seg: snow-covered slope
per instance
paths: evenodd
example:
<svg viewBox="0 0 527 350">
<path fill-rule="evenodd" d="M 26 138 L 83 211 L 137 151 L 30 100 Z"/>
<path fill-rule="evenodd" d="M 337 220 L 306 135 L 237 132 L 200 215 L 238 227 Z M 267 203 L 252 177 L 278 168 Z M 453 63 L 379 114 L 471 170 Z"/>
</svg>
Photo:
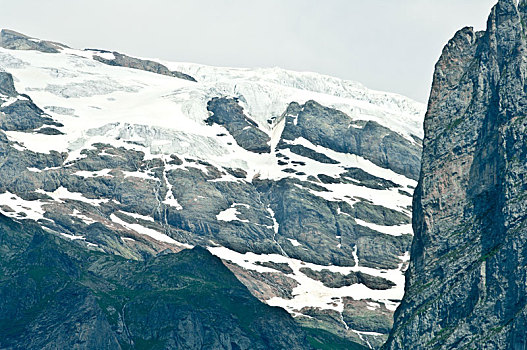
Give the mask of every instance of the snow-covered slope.
<svg viewBox="0 0 527 350">
<path fill-rule="evenodd" d="M 308 325 L 332 330 L 330 319 L 336 319 L 336 333 L 371 344 L 380 343 L 387 329 L 360 323 L 353 317 L 363 310 L 386 324 L 402 295 L 411 231 L 409 220 L 419 149 L 424 106 L 403 96 L 370 90 L 358 83 L 313 73 L 268 69 L 242 69 L 213 67 L 187 63 L 155 61 L 170 69 L 193 77 L 197 82 L 143 70 L 105 64 L 99 61 L 115 59 L 115 53 L 61 47 L 58 53 L 0 48 L 0 69 L 12 75 L 18 96 L 0 96 L 2 116 L 14 112 L 8 108 L 16 101 L 29 99 L 54 121 L 53 127 L 26 128 L 4 127 L 3 149 L 16 171 L 3 169 L 0 212 L 18 219 L 32 219 L 70 239 L 82 238 L 90 248 L 134 258 L 165 249 L 177 250 L 198 244 L 208 246 L 213 253 L 229 262 L 231 268 L 255 295 L 273 305 L 281 306 Z M 271 152 L 255 152 L 242 145 L 262 141 Z M 119 233 L 117 241 L 104 234 L 101 227 Z"/>
<path fill-rule="evenodd" d="M 270 118 L 280 116 L 291 102 L 303 103 L 309 100 L 314 100 L 326 106 L 338 109 L 349 115 L 352 120 L 373 120 L 403 135 L 413 141 L 412 135 L 422 138 L 423 105 L 399 95 L 370 90 L 357 83 L 318 74 L 294 72 L 280 69 L 242 69 L 213 67 L 184 63 L 164 63 L 169 67 L 187 72 L 198 79 L 197 83 L 143 71 L 105 65 L 91 59 L 99 52 L 65 49 L 59 54 L 55 54 L 51 63 L 50 54 L 34 51 L 16 51 L 0 49 L 0 65 L 16 77 L 15 86 L 20 93 L 29 94 L 36 104 L 64 125 L 61 136 L 55 136 L 52 143 L 46 142 L 46 136 L 10 133 L 10 139 L 23 142 L 28 149 L 43 151 L 53 150 L 71 152 L 70 160 L 83 148 L 107 136 L 112 139 L 119 135 L 124 141 L 141 141 L 152 154 L 171 153 L 199 157 L 232 166 L 236 165 L 251 173 L 272 174 L 273 158 L 266 155 L 255 156 L 240 148 L 228 137 L 220 141 L 216 135 L 225 131 L 222 127 L 203 125 L 209 113 L 204 107 L 212 97 L 221 96 L 238 97 L 246 112 L 272 139 L 271 143 L 277 143 L 280 136 L 280 125 L 267 123 Z"/>
</svg>

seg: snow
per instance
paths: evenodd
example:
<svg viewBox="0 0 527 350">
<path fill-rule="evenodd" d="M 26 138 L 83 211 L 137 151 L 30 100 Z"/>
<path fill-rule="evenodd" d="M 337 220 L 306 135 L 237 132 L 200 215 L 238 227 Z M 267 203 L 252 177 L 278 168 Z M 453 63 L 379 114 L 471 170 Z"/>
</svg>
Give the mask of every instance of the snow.
<svg viewBox="0 0 527 350">
<path fill-rule="evenodd" d="M 93 60 L 94 55 L 113 60 L 114 54 L 65 48 L 59 53 L 51 55 L 29 50 L 12 51 L 0 48 L 0 68 L 14 74 L 17 91 L 28 94 L 39 107 L 46 108 L 56 121 L 63 124 L 61 136 L 7 130 L 6 134 L 14 149 L 45 153 L 55 151 L 68 153 L 66 163 L 70 165 L 86 156 L 80 153 L 98 143 L 144 152 L 144 160 L 158 158 L 164 162 L 163 177 L 157 178 L 149 171 L 122 171 L 124 177 L 158 181 L 167 189 L 165 197 L 159 196 L 158 201 L 180 210 L 184 209 L 175 197 L 166 172 L 176 169 L 198 168 L 207 174 L 207 166 L 186 161 L 180 166 L 167 164 L 171 153 L 183 158 L 206 160 L 222 171 L 225 167 L 242 169 L 248 173 L 244 180 L 228 174 L 210 181 L 251 181 L 255 178 L 276 180 L 291 176 L 306 181 L 309 175 L 323 174 L 339 178 L 347 167 L 357 167 L 375 176 L 392 181 L 408 192 L 413 192 L 416 182 L 390 170 L 382 168 L 359 156 L 341 153 L 316 145 L 303 138 L 287 142 L 308 147 L 335 160 L 340 164 L 325 164 L 297 155 L 286 149 L 279 151 L 293 161 L 306 163 L 293 167 L 307 175 L 290 174 L 283 171 L 287 166 L 277 165 L 276 148 L 285 126 L 285 118 L 281 116 L 291 102 L 304 103 L 311 100 L 342 111 L 350 117 L 349 127 L 361 128 L 357 121 L 373 120 L 415 142 L 411 135 L 423 137 L 422 124 L 425 106 L 400 95 L 370 90 L 358 83 L 309 72 L 296 72 L 275 68 L 244 69 L 206 66 L 197 64 L 159 61 L 171 69 L 184 72 L 196 78 L 198 83 L 133 69 L 112 67 Z M 258 261 L 286 262 L 294 270 L 293 277 L 299 284 L 294 290 L 292 301 L 273 297 L 268 304 L 282 306 L 295 316 L 305 305 L 342 311 L 342 297 L 349 296 L 358 299 L 371 299 L 394 310 L 397 304 L 388 300 L 402 298 L 404 287 L 402 265 L 410 256 L 405 254 L 398 269 L 383 271 L 359 266 L 356 251 L 352 254 L 357 264 L 353 267 L 342 267 L 305 264 L 286 255 L 270 255 L 240 254 L 222 247 L 208 248 L 217 256 L 228 259 L 245 268 L 262 272 L 277 272 L 272 269 L 256 265 Z M 271 154 L 256 154 L 241 148 L 230 134 L 218 137 L 225 129 L 217 125 L 208 126 L 203 121 L 210 116 L 205 106 L 210 99 L 218 96 L 237 97 L 246 114 L 270 137 Z M 330 201 L 343 201 L 353 205 L 362 198 L 376 204 L 408 214 L 411 198 L 400 194 L 398 189 L 378 190 L 352 184 L 318 184 L 329 191 L 321 192 L 308 189 L 310 193 Z M 352 271 L 360 271 L 392 280 L 397 286 L 387 291 L 376 291 L 359 284 L 340 288 L 328 288 L 301 273 L 300 267 L 308 267 L 318 271 L 325 269 L 346 274 Z M 28 219 L 43 219 L 45 201 L 26 201 L 8 192 L 0 195 L 0 202 L 16 211 L 0 210 L 6 215 L 20 219 L 19 211 L 25 213 Z M 188 247 L 162 233 L 139 224 L 129 224 L 112 213 L 109 219 L 123 227 L 162 242 Z M 87 198 L 81 193 L 71 192 L 61 187 L 51 193 L 40 190 L 58 202 L 70 198 L 97 206 L 109 200 Z M 411 234 L 411 225 L 383 226 L 356 219 L 358 224 L 389 235 Z M 241 204 L 235 203 L 216 215 L 217 220 L 250 222 L 239 218 Z M 112 168 L 95 171 L 78 171 L 73 174 L 83 178 L 110 177 Z M 272 223 L 274 243 L 280 228 L 272 208 L 267 208 Z M 96 220 L 75 210 L 71 213 L 88 225 Z M 136 219 L 152 222 L 154 218 L 134 213 L 120 212 Z M 29 172 L 41 172 L 62 167 L 42 169 L 28 168 Z M 302 246 L 296 239 L 288 238 L 294 247 Z M 99 156 L 119 157 L 102 151 Z M 8 98 L 4 106 L 17 100 Z M 122 241 L 134 241 L 124 237 Z"/>
<path fill-rule="evenodd" d="M 84 215 L 81 213 L 76 209 L 74 209 L 72 214 L 71 215 L 80 219 L 86 224 L 89 225 L 93 223 L 97 222 L 97 221 L 89 217 Z"/>
<path fill-rule="evenodd" d="M 4 108 L 9 106 L 13 104 L 14 102 L 18 101 L 18 98 L 16 97 L 9 97 L 7 101 L 1 104 L 0 107 Z"/>
<path fill-rule="evenodd" d="M 401 225 L 385 226 L 371 223 L 355 218 L 356 223 L 362 226 L 364 226 L 376 231 L 386 234 L 394 236 L 400 236 L 404 234 L 413 234 L 412 228 L 412 224 Z"/>
<path fill-rule="evenodd" d="M 275 213 L 274 212 L 271 208 L 267 208 L 267 210 L 269 213 L 273 221 L 273 229 L 275 234 L 277 234 L 279 231 L 279 224 L 276 219 L 275 217 Z"/>
<path fill-rule="evenodd" d="M 122 226 L 128 229 L 136 232 L 140 234 L 148 236 L 158 241 L 172 244 L 185 247 L 186 248 L 193 248 L 190 246 L 176 241 L 170 237 L 162 233 L 157 231 L 143 226 L 138 224 L 131 224 L 124 221 L 119 218 L 114 214 L 110 214 L 110 218 L 113 222 Z"/>
<path fill-rule="evenodd" d="M 294 239 L 288 238 L 289 242 L 290 241 L 292 245 L 296 247 L 301 246 L 301 245 L 298 241 Z"/>
<path fill-rule="evenodd" d="M 132 177 L 148 180 L 158 181 L 160 180 L 156 178 L 150 174 L 145 172 L 141 172 L 137 171 L 133 172 L 123 171 L 125 178 Z"/>
<path fill-rule="evenodd" d="M 113 53 L 109 52 L 96 52 L 96 55 L 100 57 L 108 60 L 112 60 L 116 58 L 115 57 Z"/>
<path fill-rule="evenodd" d="M 189 63 L 179 63 L 160 61 L 171 69 L 181 71 L 191 75 L 204 85 L 208 85 L 222 93 L 217 95 L 238 96 L 244 104 L 248 113 L 260 126 L 264 125 L 269 117 L 282 115 L 290 101 L 303 103 L 309 100 L 314 100 L 325 105 L 339 109 L 351 116 L 355 120 L 374 120 L 408 137 L 412 134 L 422 137 L 422 122 L 425 110 L 425 106 L 400 95 L 370 90 L 358 83 L 311 72 L 297 72 L 276 68 L 258 68 L 254 69 L 215 67 Z"/>
<path fill-rule="evenodd" d="M 132 213 L 124 211 L 121 210 L 120 213 L 125 214 L 125 215 L 133 217 L 133 218 L 142 220 L 147 221 L 154 222 L 154 218 L 150 217 L 152 216 L 147 216 L 135 213 Z"/>
<path fill-rule="evenodd" d="M 0 212 L 6 216 L 13 218 L 22 219 L 30 219 L 35 220 L 44 219 L 44 215 L 45 211 L 42 207 L 45 203 L 40 200 L 28 201 L 21 198 L 17 195 L 9 192 L 4 193 L 0 194 Z M 15 212 L 3 209 L 2 206 L 7 206 Z M 20 213 L 26 214 L 24 217 L 18 214 Z"/>
<path fill-rule="evenodd" d="M 166 168 L 163 173 L 163 179 L 168 188 L 165 198 L 163 201 L 163 203 L 175 208 L 177 210 L 182 210 L 183 208 L 174 196 L 172 190 L 173 186 L 168 180 L 166 176 Z"/>
<path fill-rule="evenodd" d="M 15 144 L 12 144 L 12 147 L 17 150 L 19 151 L 23 151 L 21 152 L 25 151 L 25 147 L 22 146 L 17 143 L 13 143 Z"/>
<path fill-rule="evenodd" d="M 359 168 L 372 175 L 389 180 L 404 187 L 410 186 L 415 187 L 417 182 L 393 171 L 376 165 L 370 161 L 358 155 L 338 152 L 312 143 L 304 138 L 300 137 L 292 141 L 285 140 L 286 143 L 291 144 L 301 145 L 305 147 L 310 148 L 329 157 L 341 163 L 337 165 L 329 164 L 321 164 L 317 162 L 322 169 L 320 169 L 324 174 L 331 175 L 327 169 L 330 168 L 336 168 L 341 170 L 334 175 L 339 175 L 344 171 L 343 167 L 354 167 Z M 292 152 L 290 155 L 293 156 Z"/>
<path fill-rule="evenodd" d="M 81 193 L 75 192 L 71 192 L 67 189 L 62 186 L 58 188 L 53 192 L 47 192 L 42 189 L 35 190 L 39 193 L 45 194 L 53 198 L 53 199 L 61 204 L 63 199 L 69 199 L 84 202 L 90 204 L 94 206 L 98 206 L 102 203 L 106 203 L 110 200 L 106 199 L 91 199 L 87 198 Z"/>
<path fill-rule="evenodd" d="M 106 177 L 110 176 L 111 178 L 110 172 L 113 170 L 111 169 L 101 169 L 103 170 L 95 171 L 78 171 L 72 174 L 78 176 L 85 178 L 100 177 Z"/>
<path fill-rule="evenodd" d="M 55 113 L 54 117 L 63 124 L 64 135 L 46 135 L 34 133 L 6 132 L 10 140 L 19 142 L 31 151 L 46 153 L 50 151 L 69 152 L 68 161 L 73 161 L 82 157 L 80 151 L 100 142 L 143 151 L 148 159 L 171 153 L 207 160 L 218 166 L 238 167 L 248 172 L 247 180 L 251 181 L 254 176 L 265 178 L 278 178 L 293 176 L 282 172 L 273 154 L 254 154 L 239 147 L 230 134 L 219 139 L 216 135 L 225 131 L 221 126 L 208 126 L 202 121 L 209 116 L 205 107 L 208 100 L 216 96 L 238 96 L 246 114 L 255 120 L 263 131 L 270 135 L 272 150 L 276 147 L 286 121 L 280 116 L 291 101 L 303 102 L 312 99 L 328 106 L 340 109 L 350 115 L 350 121 L 363 120 L 376 120 L 411 139 L 410 134 L 420 135 L 424 106 L 399 95 L 372 91 L 359 84 L 313 73 L 294 72 L 278 69 L 243 69 L 210 67 L 185 63 L 161 62 L 168 66 L 188 73 L 199 79 L 197 83 L 133 69 L 112 67 L 93 60 L 93 55 L 102 53 L 95 51 L 83 51 L 65 48 L 61 53 L 52 56 L 33 51 L 16 51 L 0 49 L 0 66 L 17 76 L 16 88 L 22 93 L 29 93 L 38 106 L 53 106 L 53 110 L 74 111 L 75 115 Z M 266 121 L 273 117 L 278 117 L 270 126 Z M 14 59 L 21 63 L 12 64 Z"/>
<path fill-rule="evenodd" d="M 71 240 L 85 240 L 86 238 L 84 236 L 80 236 L 72 235 L 61 232 L 59 232 L 60 235 L 67 238 Z"/>
<path fill-rule="evenodd" d="M 249 222 L 248 220 L 244 220 L 237 218 L 239 217 L 236 216 L 240 214 L 236 208 L 236 206 L 246 206 L 243 204 L 241 204 L 233 203 L 230 208 L 227 209 L 222 211 L 218 214 L 216 216 L 217 220 L 222 221 L 228 222 L 233 221 Z"/>
<path fill-rule="evenodd" d="M 288 276 L 296 280 L 299 284 L 293 291 L 293 296 L 291 300 L 275 297 L 266 301 L 270 305 L 284 308 L 294 315 L 299 313 L 303 307 L 314 307 L 324 309 L 331 309 L 342 313 L 344 305 L 342 301 L 342 297 L 351 297 L 356 300 L 371 300 L 385 304 L 390 310 L 394 310 L 399 304 L 390 300 L 402 299 L 404 292 L 404 275 L 402 268 L 407 256 L 400 257 L 401 262 L 398 268 L 393 270 L 379 270 L 357 265 L 352 267 L 326 266 L 309 263 L 277 254 L 269 254 L 239 253 L 224 247 L 209 247 L 208 250 L 213 254 L 224 260 L 229 260 L 243 268 L 260 272 L 276 272 L 276 270 L 255 264 L 258 262 L 265 262 L 286 263 L 292 268 L 293 274 Z M 356 284 L 339 288 L 331 288 L 324 286 L 322 282 L 311 279 L 299 270 L 304 267 L 317 271 L 325 269 L 344 274 L 360 271 L 367 274 L 384 278 L 394 282 L 396 286 L 387 290 L 373 290 L 361 284 Z M 359 262 L 355 252 L 353 257 Z"/>
</svg>

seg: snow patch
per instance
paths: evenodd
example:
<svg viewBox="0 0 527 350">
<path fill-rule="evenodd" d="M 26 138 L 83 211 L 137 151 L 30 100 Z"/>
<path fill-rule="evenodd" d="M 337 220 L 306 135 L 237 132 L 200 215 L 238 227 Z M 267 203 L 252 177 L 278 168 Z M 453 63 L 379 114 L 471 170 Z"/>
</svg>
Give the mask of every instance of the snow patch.
<svg viewBox="0 0 527 350">
<path fill-rule="evenodd" d="M 56 202 L 62 203 L 64 199 L 69 199 L 84 202 L 90 204 L 94 206 L 100 206 L 101 203 L 106 203 L 110 200 L 106 199 L 91 199 L 84 197 L 83 193 L 75 192 L 71 192 L 66 188 L 62 186 L 58 188 L 53 192 L 47 192 L 42 189 L 37 189 L 36 192 L 38 193 L 45 194 L 53 198 Z"/>
<path fill-rule="evenodd" d="M 342 297 L 350 297 L 356 300 L 372 300 L 386 305 L 390 310 L 394 310 L 398 305 L 394 300 L 401 300 L 404 294 L 404 274 L 402 270 L 404 256 L 401 263 L 397 269 L 391 270 L 379 270 L 357 265 L 352 267 L 332 266 L 326 266 L 308 263 L 282 255 L 270 254 L 239 253 L 224 247 L 208 247 L 209 251 L 222 259 L 231 261 L 243 268 L 260 272 L 277 272 L 272 269 L 255 264 L 259 262 L 287 263 L 292 269 L 294 274 L 288 276 L 296 280 L 299 284 L 293 291 L 293 299 L 290 300 L 276 297 L 266 301 L 269 305 L 283 307 L 293 315 L 298 314 L 303 307 L 313 307 L 323 309 L 330 309 L 342 312 L 344 307 Z M 317 271 L 325 269 L 346 275 L 352 272 L 362 272 L 370 275 L 384 278 L 394 282 L 396 286 L 387 290 L 372 290 L 362 284 L 356 284 L 339 288 L 331 288 L 324 286 L 322 282 L 311 279 L 299 270 L 304 267 Z"/>
<path fill-rule="evenodd" d="M 237 221 L 245 222 L 245 223 L 249 222 L 248 220 L 244 220 L 237 218 L 239 217 L 236 216 L 240 214 L 236 208 L 236 204 L 233 204 L 231 207 L 223 211 L 216 215 L 217 220 L 226 222 Z"/>
<path fill-rule="evenodd" d="M 114 214 L 110 214 L 110 218 L 113 222 L 122 226 L 128 229 L 136 232 L 140 234 L 148 236 L 158 241 L 172 244 L 185 247 L 186 248 L 192 248 L 192 246 L 178 242 L 170 237 L 162 233 L 152 229 L 150 229 L 138 224 L 131 224 L 124 221 L 119 218 Z"/>
<path fill-rule="evenodd" d="M 404 234 L 408 234 L 412 235 L 413 233 L 411 224 L 401 225 L 397 225 L 387 226 L 370 223 L 359 219 L 355 218 L 356 223 L 362 226 L 364 226 L 376 231 L 389 235 L 396 236 L 400 236 Z"/>
<path fill-rule="evenodd" d="M 13 218 L 20 219 L 31 219 L 36 221 L 40 219 L 44 219 L 44 215 L 45 211 L 42 207 L 45 203 L 40 200 L 28 201 L 21 198 L 17 195 L 10 192 L 6 192 L 1 194 L 0 195 L 0 212 L 6 216 Z M 13 211 L 8 210 L 1 206 L 6 206 L 12 209 Z"/>
<path fill-rule="evenodd" d="M 302 246 L 301 245 L 301 243 L 300 243 L 295 239 L 288 238 L 288 239 L 294 247 Z"/>
</svg>

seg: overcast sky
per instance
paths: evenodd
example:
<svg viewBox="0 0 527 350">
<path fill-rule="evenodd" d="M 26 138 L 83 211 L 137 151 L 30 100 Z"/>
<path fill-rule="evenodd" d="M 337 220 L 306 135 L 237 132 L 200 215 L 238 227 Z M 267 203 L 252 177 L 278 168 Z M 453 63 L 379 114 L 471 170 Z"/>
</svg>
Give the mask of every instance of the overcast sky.
<svg viewBox="0 0 527 350">
<path fill-rule="evenodd" d="M 361 82 L 370 88 L 401 93 L 422 102 L 427 100 L 434 66 L 443 46 L 456 30 L 466 26 L 483 29 L 490 10 L 496 0 L 151 0 L 147 1 L 125 0 L 0 0 L 0 25 L 35 37 L 62 42 L 76 48 L 104 48 L 139 56 L 223 66 L 252 67 L 280 67 L 303 71 L 314 71 Z"/>
</svg>

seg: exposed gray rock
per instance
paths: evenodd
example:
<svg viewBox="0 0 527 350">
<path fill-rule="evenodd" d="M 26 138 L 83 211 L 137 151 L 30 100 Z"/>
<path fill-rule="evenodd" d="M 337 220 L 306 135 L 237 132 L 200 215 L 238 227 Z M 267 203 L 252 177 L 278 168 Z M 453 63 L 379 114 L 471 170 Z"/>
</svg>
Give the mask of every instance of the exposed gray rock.
<svg viewBox="0 0 527 350">
<path fill-rule="evenodd" d="M 244 114 L 243 109 L 238 103 L 237 99 L 229 98 L 213 98 L 207 105 L 207 110 L 213 114 L 205 121 L 210 125 L 214 123 L 224 126 L 234 138 L 241 147 L 252 152 L 259 153 L 268 153 L 271 151 L 269 143 L 271 138 L 258 128 L 258 124 Z"/>
<path fill-rule="evenodd" d="M 37 106 L 33 102 L 27 95 L 19 95 L 15 88 L 12 74 L 5 72 L 0 72 L 0 129 L 7 131 L 25 131 L 37 129 L 45 125 L 62 126 L 62 124 L 56 122 Z M 53 132 L 48 131 L 52 128 L 47 128 L 48 134 L 60 134 L 60 131 L 56 130 Z M 14 101 L 8 101 L 8 98 L 15 99 Z M 44 128 L 44 133 L 47 131 Z"/>
<path fill-rule="evenodd" d="M 257 265 L 261 265 L 262 266 L 271 268 L 277 270 L 286 274 L 291 274 L 294 272 L 293 271 L 290 266 L 286 263 L 265 262 L 264 262 L 257 262 Z"/>
<path fill-rule="evenodd" d="M 377 177 L 368 173 L 363 170 L 359 168 L 346 168 L 347 171 L 345 173 L 341 174 L 341 178 L 349 178 L 353 180 L 353 183 L 370 188 L 382 190 L 383 189 L 396 188 L 401 187 L 392 181 Z"/>
<path fill-rule="evenodd" d="M 393 325 L 393 313 L 386 308 L 384 304 L 375 302 L 370 300 L 355 300 L 352 298 L 344 298 L 344 304 L 343 319 L 350 328 L 365 332 L 375 332 L 383 334 L 387 334 L 391 329 Z M 376 348 L 380 347 L 379 338 L 375 337 L 370 339 Z"/>
<path fill-rule="evenodd" d="M 339 162 L 330 158 L 327 156 L 302 145 L 290 144 L 282 144 L 280 149 L 290 149 L 293 153 L 312 159 L 317 161 L 321 163 L 330 164 L 338 164 Z"/>
<path fill-rule="evenodd" d="M 367 121 L 361 128 L 351 127 L 352 121 L 350 117 L 340 111 L 325 107 L 314 101 L 309 101 L 302 105 L 293 102 L 284 114 L 286 122 L 282 137 L 283 141 L 279 144 L 277 148 L 291 148 L 286 141 L 292 141 L 299 137 L 303 137 L 314 144 L 328 148 L 338 152 L 355 154 L 363 157 L 382 167 L 387 168 L 413 179 L 417 179 L 419 175 L 419 165 L 421 149 L 419 145 L 411 142 L 402 136 L 375 122 Z"/>
<path fill-rule="evenodd" d="M 108 65 L 124 67 L 142 70 L 154 73 L 178 78 L 195 82 L 197 81 L 191 76 L 187 74 L 177 71 L 170 71 L 167 67 L 160 63 L 154 61 L 136 58 L 125 55 L 114 51 L 112 53 L 114 57 L 113 59 L 108 59 L 95 55 L 93 57 L 95 60 Z M 109 51 L 95 50 L 101 52 L 109 53 Z"/>
<path fill-rule="evenodd" d="M 425 123 L 425 133 L 421 175 L 414 197 L 413 225 L 415 233 L 403 302 L 395 314 L 395 326 L 386 345 L 386 349 L 524 349 L 527 345 L 527 275 L 525 267 L 527 256 L 527 203 L 524 198 L 527 187 L 527 118 L 527 97 L 526 93 L 527 57 L 526 33 L 527 1 L 500 0 L 492 10 L 484 32 L 474 32 L 472 28 L 461 29 L 446 45 L 436 67 Z"/>
<path fill-rule="evenodd" d="M 65 45 L 48 41 L 41 40 L 32 38 L 20 33 L 11 30 L 5 29 L 0 30 L 0 46 L 7 49 L 18 50 L 35 50 L 47 53 L 58 53 L 61 49 L 66 47 Z"/>
<path fill-rule="evenodd" d="M 368 129 L 368 122 L 354 120 L 338 111 L 310 101 L 303 106 L 292 103 L 284 115 L 270 118 L 270 124 L 275 136 L 284 117 L 287 122 L 279 148 L 271 150 L 269 132 L 252 121 L 235 98 L 218 97 L 199 107 L 210 112 L 207 122 L 222 125 L 242 147 L 253 152 L 269 154 L 260 157 L 280 163 L 275 169 L 284 172 L 275 179 L 256 174 L 241 160 L 231 164 L 216 161 L 229 153 L 224 147 L 226 132 L 189 139 L 186 132 L 156 126 L 114 122 L 86 131 L 67 147 L 81 153 L 36 153 L 13 141 L 16 134 L 0 132 L 0 192 L 9 204 L 0 203 L 2 212 L 24 222 L 34 214 L 27 207 L 39 207 L 42 216 L 37 223 L 47 231 L 78 238 L 75 244 L 97 257 L 110 256 L 101 270 L 114 268 L 113 259 L 146 262 L 168 256 L 183 249 L 182 245 L 158 240 L 159 236 L 189 245 L 222 246 L 240 253 L 274 254 L 322 265 L 373 267 L 377 269 L 399 269 L 402 263 L 401 256 L 409 249 L 410 235 L 391 236 L 359 224 L 354 218 L 384 226 L 408 223 L 411 208 L 388 209 L 351 193 L 339 199 L 335 184 L 351 184 L 377 190 L 388 190 L 396 195 L 398 190 L 409 188 L 340 163 L 350 151 L 363 156 L 371 151 L 380 165 L 392 169 L 413 165 L 407 153 L 397 159 L 397 147 L 418 146 L 419 140 L 410 141 L 380 126 L 370 126 L 369 134 L 352 134 L 371 148 L 347 147 L 344 140 L 351 135 L 340 131 L 341 127 L 357 130 Z M 162 332 L 167 347 L 178 348 L 250 348 L 250 337 L 244 328 L 222 328 L 212 331 L 198 312 L 183 312 L 162 297 L 156 301 L 132 305 L 146 311 L 152 327 L 139 315 L 123 311 L 122 304 L 99 305 L 121 347 L 161 346 L 155 341 Z M 346 322 L 360 330 L 385 334 L 388 328 L 382 302 L 376 310 L 357 310 L 369 305 L 357 300 L 356 308 L 346 306 L 353 301 L 347 300 L 344 312 L 315 309 L 304 314 L 314 316 L 305 324 L 311 344 L 358 348 L 356 342 L 378 345 L 385 335 L 363 335 L 363 339 L 346 326 Z M 84 78 L 25 88 L 27 92 L 41 91 L 65 98 L 61 104 L 50 101 L 44 109 L 66 121 L 82 111 L 69 108 L 67 100 L 124 91 L 130 94 L 140 92 L 143 86 L 95 76 Z M 274 297 L 292 299 L 298 283 L 292 274 L 298 273 L 296 263 L 284 264 L 269 262 L 264 255 L 262 261 L 253 263 L 272 269 L 262 273 L 233 264 L 228 266 L 254 295 L 264 301 Z M 49 141 L 61 132 L 60 125 L 32 104 L 30 97 L 15 92 L 11 77 L 4 75 L 2 103 L 9 113 L 1 119 L 4 129 L 51 135 Z M 103 63 L 173 76 L 166 66 L 116 53 L 94 54 Z M 352 280 L 374 289 L 390 289 L 390 282 L 363 274 L 318 276 L 332 286 L 347 285 Z M 43 72 L 54 78 L 74 78 L 83 75 L 82 68 L 100 66 L 97 62 L 68 54 L 68 59 L 75 64 L 69 69 L 45 67 Z M 106 326 L 97 322 L 100 312 L 92 307 L 89 290 L 83 289 L 76 301 L 88 310 L 84 315 L 96 321 L 79 328 L 91 337 L 90 328 Z M 14 68 L 29 64 L 1 55 L 2 67 Z M 107 143 L 89 144 L 89 137 L 105 137 Z M 172 327 L 170 335 L 163 334 L 161 322 Z M 297 137 L 304 137 L 313 144 L 293 142 Z M 17 197 L 27 201 L 19 205 L 9 202 Z M 128 332 L 141 335 L 139 344 Z M 161 316 L 167 313 L 175 317 L 169 320 Z M 94 343 L 93 348 L 105 348 L 101 343 Z M 66 326 L 76 330 L 71 324 L 68 315 Z M 65 347 L 78 346 L 64 341 Z M 190 339 L 182 334 L 197 334 Z M 47 327 L 46 332 L 56 335 Z"/>
<path fill-rule="evenodd" d="M 309 268 L 301 268 L 300 271 L 310 278 L 320 281 L 327 287 L 332 288 L 340 288 L 346 286 L 352 286 L 350 285 L 361 283 L 374 290 L 385 290 L 391 288 L 396 285 L 392 282 L 383 278 L 369 275 L 361 272 L 353 272 L 347 275 L 344 275 L 340 273 L 333 272 L 327 269 L 324 269 L 320 271 L 316 271 Z"/>
<path fill-rule="evenodd" d="M 16 91 L 14 84 L 13 78 L 11 74 L 6 72 L 0 71 L 0 93 L 8 97 L 15 97 L 19 94 Z"/>
</svg>

